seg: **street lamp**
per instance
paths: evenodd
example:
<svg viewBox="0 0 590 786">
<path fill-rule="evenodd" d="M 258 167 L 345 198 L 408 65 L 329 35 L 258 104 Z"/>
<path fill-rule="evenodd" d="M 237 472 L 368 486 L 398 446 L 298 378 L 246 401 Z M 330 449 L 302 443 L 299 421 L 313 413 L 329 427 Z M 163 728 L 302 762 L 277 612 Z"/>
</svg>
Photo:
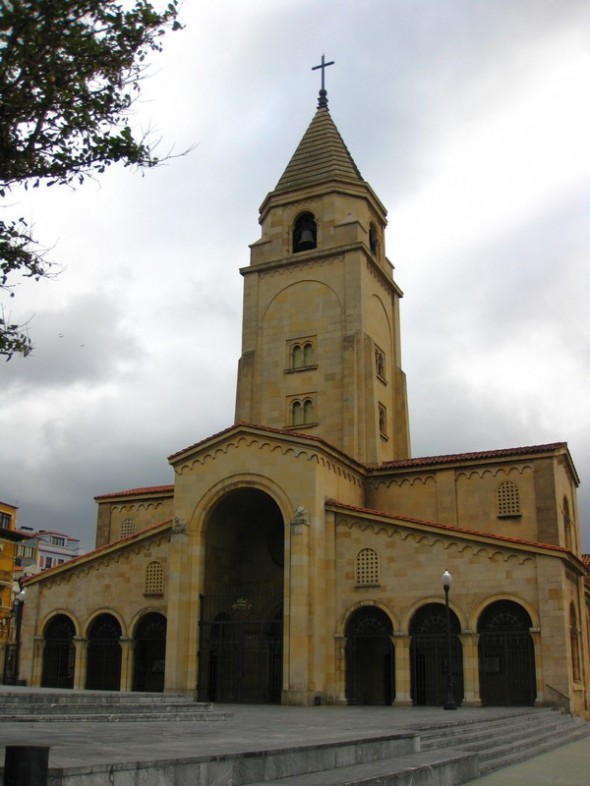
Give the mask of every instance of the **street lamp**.
<svg viewBox="0 0 590 786">
<path fill-rule="evenodd" d="M 445 595 L 446 619 L 447 645 L 447 672 L 446 676 L 447 680 L 446 689 L 447 694 L 445 702 L 443 706 L 444 710 L 456 710 L 457 706 L 454 699 L 453 692 L 452 659 L 451 629 L 450 622 L 449 599 L 449 592 L 452 581 L 452 576 L 446 569 L 442 576 L 442 582 Z"/>
</svg>

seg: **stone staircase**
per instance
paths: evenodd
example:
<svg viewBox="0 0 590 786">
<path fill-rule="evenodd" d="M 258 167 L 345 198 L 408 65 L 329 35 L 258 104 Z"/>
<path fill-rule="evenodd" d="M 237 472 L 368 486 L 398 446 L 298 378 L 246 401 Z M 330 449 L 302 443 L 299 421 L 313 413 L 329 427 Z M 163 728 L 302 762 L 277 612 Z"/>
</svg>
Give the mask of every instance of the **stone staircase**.
<svg viewBox="0 0 590 786">
<path fill-rule="evenodd" d="M 480 776 L 501 768 L 520 762 L 579 739 L 590 735 L 590 723 L 579 718 L 574 718 L 557 710 L 540 708 L 530 711 L 523 709 L 522 713 L 494 720 L 482 720 L 478 722 L 465 721 L 420 729 L 421 751 L 428 751 L 450 748 L 477 754 L 479 759 Z"/>
<path fill-rule="evenodd" d="M 11 691 L 3 691 L 0 695 L 0 722 L 115 722 L 208 721 L 223 721 L 231 717 L 230 713 L 214 709 L 212 704 L 194 701 L 191 696 L 159 693 L 129 693 L 102 691 L 38 689 L 31 691 L 16 688 Z"/>
<path fill-rule="evenodd" d="M 379 747 L 364 745 L 357 759 L 348 761 L 337 754 L 331 758 L 325 755 L 321 766 L 316 751 L 311 755 L 316 767 L 314 771 L 294 770 L 295 765 L 275 777 L 267 777 L 267 770 L 259 780 L 228 780 L 227 783 L 255 786 L 455 786 L 474 781 L 483 775 L 590 735 L 590 723 L 550 709 L 523 710 L 522 712 L 488 721 L 485 713 L 454 723 L 448 713 L 441 724 L 413 730 L 417 735 L 417 750 L 391 755 L 383 745 Z"/>
</svg>

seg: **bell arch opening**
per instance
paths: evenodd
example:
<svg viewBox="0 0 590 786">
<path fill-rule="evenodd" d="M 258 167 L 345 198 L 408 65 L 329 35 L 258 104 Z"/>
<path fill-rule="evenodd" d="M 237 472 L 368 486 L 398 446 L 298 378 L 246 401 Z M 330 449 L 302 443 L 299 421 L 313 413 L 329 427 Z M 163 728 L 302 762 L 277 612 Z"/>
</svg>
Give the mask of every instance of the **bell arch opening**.
<svg viewBox="0 0 590 786">
<path fill-rule="evenodd" d="M 284 522 L 278 505 L 266 492 L 252 488 L 230 490 L 212 509 L 205 527 L 205 561 L 204 592 L 200 597 L 198 685 L 199 700 L 223 703 L 280 703 L 282 686 L 283 624 Z"/>
</svg>

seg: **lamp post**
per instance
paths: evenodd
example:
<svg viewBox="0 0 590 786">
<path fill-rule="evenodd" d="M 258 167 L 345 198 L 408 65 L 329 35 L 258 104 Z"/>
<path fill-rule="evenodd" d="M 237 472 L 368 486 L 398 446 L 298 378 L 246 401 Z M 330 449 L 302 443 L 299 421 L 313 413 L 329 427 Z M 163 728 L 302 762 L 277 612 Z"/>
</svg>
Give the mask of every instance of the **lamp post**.
<svg viewBox="0 0 590 786">
<path fill-rule="evenodd" d="M 14 684 L 19 684 L 19 663 L 20 657 L 21 635 L 22 619 L 26 590 L 17 585 L 18 592 L 16 593 L 13 604 L 13 610 L 15 621 L 15 642 L 14 659 L 15 663 L 14 668 Z"/>
<path fill-rule="evenodd" d="M 452 576 L 446 569 L 442 576 L 442 582 L 445 595 L 446 619 L 447 647 L 447 669 L 446 699 L 443 708 L 446 710 L 456 710 L 457 706 L 454 699 L 453 692 L 452 659 L 451 629 L 450 622 L 449 599 L 449 592 L 452 581 Z"/>
</svg>

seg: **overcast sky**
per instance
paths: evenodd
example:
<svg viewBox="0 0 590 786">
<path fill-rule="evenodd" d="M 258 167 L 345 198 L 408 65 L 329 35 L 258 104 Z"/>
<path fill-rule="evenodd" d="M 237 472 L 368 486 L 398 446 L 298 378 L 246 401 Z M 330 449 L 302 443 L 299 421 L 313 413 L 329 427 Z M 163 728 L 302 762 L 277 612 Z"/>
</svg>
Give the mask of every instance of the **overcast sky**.
<svg viewBox="0 0 590 786">
<path fill-rule="evenodd" d="M 217 0 L 205 3 L 186 0 L 182 14 L 186 30 L 166 37 L 164 53 L 155 56 L 132 122 L 161 141 L 160 152 L 193 150 L 145 176 L 117 168 L 76 191 L 43 189 L 31 195 L 12 194 L 14 215 L 26 215 L 63 273 L 50 281 L 23 283 L 6 306 L 14 320 L 29 321 L 35 355 L 0 364 L 0 500 L 18 505 L 18 525 L 58 530 L 81 538 L 86 548 L 94 546 L 95 494 L 174 481 L 166 456 L 232 424 L 241 334 L 242 280 L 238 270 L 249 263 L 249 244 L 259 239 L 258 207 L 279 178 L 315 112 L 321 54 L 336 62 L 326 73 L 330 112 L 361 172 L 388 209 L 387 252 L 402 290 L 402 360 L 408 379 L 413 456 L 422 456 L 567 441 L 582 482 L 579 496 L 584 548 L 590 552 L 590 220 L 590 3 L 586 0 Z"/>
</svg>

